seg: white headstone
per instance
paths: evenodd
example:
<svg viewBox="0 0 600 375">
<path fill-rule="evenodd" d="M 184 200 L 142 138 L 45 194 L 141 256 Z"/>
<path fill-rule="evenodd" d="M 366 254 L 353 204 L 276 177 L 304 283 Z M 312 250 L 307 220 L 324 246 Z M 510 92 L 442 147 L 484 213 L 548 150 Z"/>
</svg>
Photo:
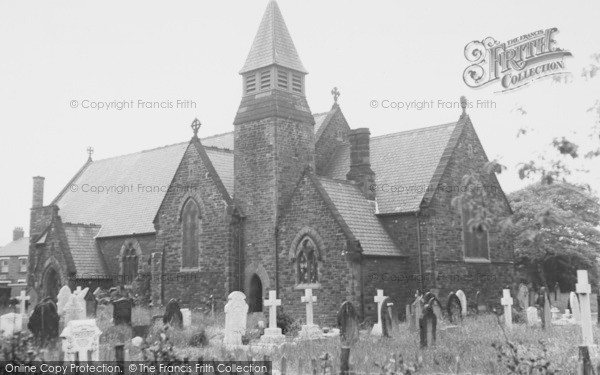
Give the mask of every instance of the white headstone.
<svg viewBox="0 0 600 375">
<path fill-rule="evenodd" d="M 0 316 L 0 329 L 3 333 L 4 336 L 9 337 L 13 335 L 14 333 L 21 332 L 22 328 L 23 320 L 23 315 L 16 313 L 8 313 Z"/>
<path fill-rule="evenodd" d="M 83 320 L 73 320 L 69 321 L 60 336 L 63 340 L 62 349 L 65 354 L 65 361 L 71 362 L 75 360 L 75 353 L 78 353 L 78 357 L 79 361 L 99 361 L 99 344 L 101 332 L 97 326 L 95 319 L 85 319 Z M 89 352 L 91 355 L 87 356 Z"/>
<path fill-rule="evenodd" d="M 581 321 L 581 312 L 579 300 L 576 294 L 577 293 L 571 292 L 570 295 L 570 302 L 572 318 L 574 319 L 577 324 Z"/>
<path fill-rule="evenodd" d="M 226 316 L 224 344 L 230 346 L 242 345 L 241 337 L 245 333 L 246 329 L 247 320 L 248 306 L 245 300 L 246 298 L 243 292 L 235 291 L 228 295 L 228 301 L 224 309 Z"/>
<path fill-rule="evenodd" d="M 67 285 L 64 285 L 60 290 L 58 295 L 57 296 L 57 311 L 60 316 L 62 316 L 64 312 L 64 308 L 65 306 L 69 301 L 72 295 L 71 290 Z"/>
<path fill-rule="evenodd" d="M 510 290 L 508 289 L 503 289 L 503 296 L 501 299 L 501 303 L 504 307 L 505 326 L 510 329 L 511 327 L 512 329 L 512 311 L 513 299 L 510 294 Z"/>
<path fill-rule="evenodd" d="M 539 323 L 540 321 L 538 314 L 538 311 L 536 307 L 530 306 L 532 307 L 527 308 L 526 312 L 527 316 L 527 322 L 529 326 L 533 326 Z"/>
<path fill-rule="evenodd" d="M 525 284 L 521 283 L 519 286 L 517 297 L 518 303 L 519 301 L 519 306 L 524 310 L 526 310 L 529 306 L 529 290 Z"/>
<path fill-rule="evenodd" d="M 271 343 L 284 341 L 285 337 L 282 333 L 281 328 L 277 327 L 277 306 L 281 306 L 281 299 L 276 299 L 276 291 L 270 289 L 269 294 L 269 299 L 264 301 L 264 306 L 269 308 L 269 327 L 265 329 L 264 334 L 261 338 L 261 341 Z"/>
<path fill-rule="evenodd" d="M 183 328 L 186 328 L 191 326 L 191 310 L 188 308 L 182 308 L 184 309 L 180 309 L 182 316 L 182 322 Z"/>
<path fill-rule="evenodd" d="M 30 296 L 26 296 L 26 292 L 23 290 L 21 290 L 20 295 L 15 298 L 20 302 L 19 305 L 19 312 L 22 316 L 26 316 L 27 315 L 26 306 L 26 301 L 30 300 Z"/>
<path fill-rule="evenodd" d="M 86 312 L 86 306 L 85 301 L 82 294 L 77 294 L 73 293 L 68 301 L 63 308 L 64 316 L 64 323 L 68 324 L 69 321 L 74 320 L 86 320 L 87 317 Z"/>
<path fill-rule="evenodd" d="M 383 291 L 382 289 L 377 289 L 377 294 L 378 295 L 374 296 L 374 300 L 377 304 L 377 322 L 373 327 L 371 333 L 371 334 L 376 336 L 380 336 L 383 334 L 383 330 L 381 318 L 381 310 L 383 307 L 383 302 L 387 297 L 388 296 L 384 296 Z"/>
<path fill-rule="evenodd" d="M 322 337 L 323 333 L 318 325 L 314 324 L 313 315 L 313 304 L 317 301 L 317 297 L 312 295 L 312 289 L 308 288 L 310 289 L 305 289 L 305 295 L 301 298 L 301 302 L 306 303 L 306 324 L 301 326 L 301 330 L 299 333 L 299 338 L 304 339 L 309 339 L 318 338 Z"/>
<path fill-rule="evenodd" d="M 580 308 L 580 319 L 581 324 L 583 345 L 588 346 L 593 346 L 593 330 L 591 316 L 591 306 L 590 299 L 591 287 L 588 281 L 588 274 L 586 270 L 577 270 L 578 281 L 576 287 L 576 291 L 579 296 Z"/>
<path fill-rule="evenodd" d="M 552 320 L 559 320 L 561 317 L 560 310 L 556 307 L 552 307 L 551 312 L 552 316 Z"/>
<path fill-rule="evenodd" d="M 458 290 L 456 293 L 456 295 L 458 298 L 461 304 L 461 313 L 463 318 L 467 316 L 467 299 L 465 294 L 462 290 Z"/>
</svg>

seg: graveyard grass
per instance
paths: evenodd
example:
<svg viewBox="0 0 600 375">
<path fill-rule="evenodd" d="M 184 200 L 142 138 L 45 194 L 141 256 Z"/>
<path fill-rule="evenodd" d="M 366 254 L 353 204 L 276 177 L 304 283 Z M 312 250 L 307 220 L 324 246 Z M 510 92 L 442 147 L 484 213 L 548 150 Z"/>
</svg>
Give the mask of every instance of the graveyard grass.
<svg viewBox="0 0 600 375">
<path fill-rule="evenodd" d="M 374 338 L 362 330 L 360 340 L 351 350 L 350 359 L 351 370 L 358 373 L 380 373 L 376 363 L 385 364 L 396 354 L 401 354 L 405 362 L 412 363 L 422 362 L 418 373 L 506 373 L 507 369 L 498 360 L 498 353 L 491 344 L 505 344 L 505 337 L 495 314 L 468 317 L 454 328 L 445 330 L 438 328 L 436 346 L 420 350 L 418 331 L 412 331 L 406 323 L 401 323 L 399 329 L 392 338 Z M 168 329 L 166 334 L 181 359 L 186 357 L 193 361 L 201 357 L 205 359 L 229 359 L 246 360 L 251 356 L 255 359 L 262 359 L 265 353 L 269 355 L 275 369 L 279 369 L 282 356 L 286 357 L 289 373 L 295 373 L 300 360 L 304 372 L 308 372 L 311 358 L 317 359 L 327 351 L 331 359 L 334 371 L 338 372 L 341 346 L 339 338 L 293 343 L 292 339 L 288 337 L 288 345 L 262 352 L 256 349 L 246 353 L 240 349 L 229 351 L 216 343 L 222 340 L 225 317 L 221 314 L 213 317 L 197 311 L 192 311 L 192 328 L 182 330 Z M 580 326 L 551 326 L 545 331 L 538 327 L 528 327 L 524 324 L 515 324 L 510 332 L 506 332 L 509 341 L 523 346 L 522 355 L 527 359 L 530 355 L 545 356 L 554 370 L 567 373 L 575 371 L 577 364 L 577 345 L 581 340 Z M 111 321 L 112 315 L 112 306 L 104 306 L 98 310 L 97 324 L 103 332 L 101 337 L 100 360 L 114 360 L 114 345 L 125 344 L 130 360 L 142 360 L 141 350 L 131 345 L 131 330 L 126 326 L 113 326 Z M 152 316 L 163 312 L 159 309 L 135 307 L 132 314 L 133 324 L 148 324 Z M 204 329 L 211 343 L 205 347 L 192 347 L 188 345 L 190 338 Z M 159 338 L 163 331 L 162 322 L 156 322 L 150 330 L 148 340 L 150 345 Z M 249 315 L 248 328 L 255 327 L 257 322 Z M 594 326 L 594 335 L 597 339 L 600 331 Z M 49 353 L 48 359 L 53 358 L 56 353 Z"/>
</svg>

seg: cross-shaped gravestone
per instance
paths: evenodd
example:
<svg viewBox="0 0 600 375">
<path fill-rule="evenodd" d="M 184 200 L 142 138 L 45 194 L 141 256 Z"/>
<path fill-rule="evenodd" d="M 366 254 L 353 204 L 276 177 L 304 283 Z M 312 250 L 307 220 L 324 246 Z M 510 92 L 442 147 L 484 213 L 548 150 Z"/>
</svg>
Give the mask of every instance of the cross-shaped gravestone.
<svg viewBox="0 0 600 375">
<path fill-rule="evenodd" d="M 277 306 L 281 306 L 281 299 L 276 299 L 276 290 L 269 290 L 269 299 L 264 301 L 264 306 L 269 307 L 269 328 L 265 329 L 264 334 L 261 338 L 261 342 L 271 343 L 284 341 L 285 337 L 282 333 L 281 328 L 277 327 Z"/>
<path fill-rule="evenodd" d="M 301 297 L 301 302 L 306 303 L 306 326 L 310 326 L 314 325 L 313 320 L 313 303 L 317 301 L 317 297 L 312 295 L 312 289 L 305 289 L 305 296 Z"/>
<path fill-rule="evenodd" d="M 377 294 L 374 298 L 374 302 L 378 303 L 377 304 L 377 316 L 378 322 L 374 325 L 371 333 L 372 335 L 381 336 L 383 333 L 381 316 L 381 312 L 383 305 L 384 300 L 387 298 L 383 293 L 383 289 L 377 289 Z"/>
<path fill-rule="evenodd" d="M 510 294 L 510 290 L 508 289 L 503 289 L 503 296 L 501 299 L 501 303 L 504 307 L 504 311 L 505 325 L 508 329 L 512 328 L 512 311 L 513 299 Z"/>
<path fill-rule="evenodd" d="M 581 312 L 580 316 L 581 320 L 582 337 L 584 346 L 593 346 L 593 335 L 591 317 L 590 297 L 591 289 L 588 279 L 588 274 L 586 270 L 578 270 L 577 273 L 578 281 L 576 285 L 576 291 L 579 296 L 579 299 Z"/>
<path fill-rule="evenodd" d="M 269 308 L 269 327 L 270 329 L 277 328 L 276 318 L 276 314 L 277 306 L 281 306 L 281 299 L 277 299 L 276 296 L 276 291 L 270 289 L 269 294 L 269 299 L 264 301 L 264 305 Z M 307 314 L 308 316 L 308 311 Z"/>
<path fill-rule="evenodd" d="M 26 315 L 26 301 L 30 300 L 30 296 L 26 296 L 26 292 L 23 290 L 21 290 L 20 295 L 15 298 L 20 302 L 19 306 L 20 306 L 19 310 L 21 315 L 24 316 Z"/>
</svg>

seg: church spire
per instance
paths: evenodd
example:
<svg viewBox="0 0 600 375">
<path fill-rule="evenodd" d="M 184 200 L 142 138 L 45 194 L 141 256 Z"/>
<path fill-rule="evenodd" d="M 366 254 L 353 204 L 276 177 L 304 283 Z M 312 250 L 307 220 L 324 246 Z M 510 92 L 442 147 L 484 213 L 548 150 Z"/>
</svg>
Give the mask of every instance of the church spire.
<svg viewBox="0 0 600 375">
<path fill-rule="evenodd" d="M 286 25 L 280 10 L 275 0 L 271 0 L 268 4 L 257 33 L 245 63 L 240 72 L 242 74 L 258 69 L 264 68 L 273 65 L 277 65 L 297 71 L 306 74 L 307 72 L 300 59 Z"/>
</svg>

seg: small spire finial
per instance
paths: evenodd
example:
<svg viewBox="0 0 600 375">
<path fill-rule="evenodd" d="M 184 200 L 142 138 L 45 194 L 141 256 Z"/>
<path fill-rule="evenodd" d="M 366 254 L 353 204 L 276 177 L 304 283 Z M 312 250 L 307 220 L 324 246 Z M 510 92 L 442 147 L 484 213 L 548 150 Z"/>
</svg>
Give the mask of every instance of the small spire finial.
<svg viewBox="0 0 600 375">
<path fill-rule="evenodd" d="M 191 125 L 191 127 L 194 133 L 193 137 L 194 139 L 198 138 L 197 136 L 199 128 L 201 127 L 201 125 L 200 121 L 196 118 L 195 118 Z"/>
<path fill-rule="evenodd" d="M 460 99 L 460 103 L 462 110 L 462 114 L 463 116 L 466 115 L 466 108 L 468 103 L 466 98 L 465 96 L 461 96 Z"/>
<path fill-rule="evenodd" d="M 90 146 L 87 149 L 88 157 L 88 161 L 92 161 L 92 155 L 94 151 L 94 148 Z"/>
<path fill-rule="evenodd" d="M 338 100 L 338 97 L 341 95 L 337 87 L 334 87 L 331 91 L 331 93 L 334 99 L 334 105 L 336 105 Z"/>
</svg>

